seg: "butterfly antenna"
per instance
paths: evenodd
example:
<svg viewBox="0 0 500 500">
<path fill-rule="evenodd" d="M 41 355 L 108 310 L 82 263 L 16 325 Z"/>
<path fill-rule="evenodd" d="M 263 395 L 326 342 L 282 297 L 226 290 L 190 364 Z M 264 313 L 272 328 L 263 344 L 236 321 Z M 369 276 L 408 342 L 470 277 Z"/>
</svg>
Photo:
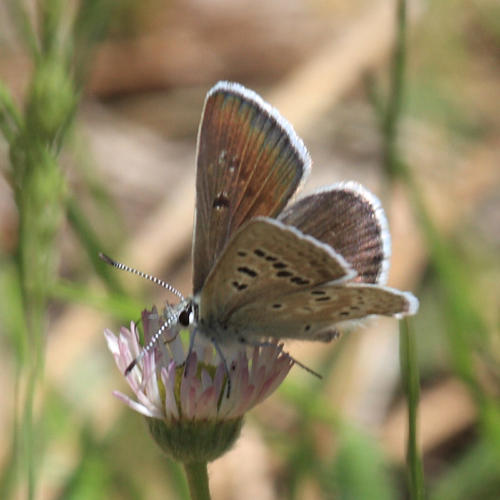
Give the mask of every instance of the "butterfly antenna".
<svg viewBox="0 0 500 500">
<path fill-rule="evenodd" d="M 112 259 L 104 253 L 100 252 L 99 254 L 99 258 L 108 264 L 120 270 L 126 271 L 130 273 L 135 274 L 145 279 L 149 280 L 158 285 L 166 289 L 177 296 L 182 300 L 184 300 L 184 297 L 181 292 L 171 285 L 160 279 L 148 274 L 138 270 L 116 261 Z"/>
<path fill-rule="evenodd" d="M 137 357 L 129 364 L 125 370 L 124 375 L 128 376 L 133 369 L 144 357 L 156 344 L 161 337 L 165 330 L 169 328 L 177 319 L 177 314 L 171 314 L 152 337 L 148 343 L 141 351 Z M 171 342 L 177 337 L 177 333 L 171 338 L 165 340 L 165 344 Z"/>
</svg>

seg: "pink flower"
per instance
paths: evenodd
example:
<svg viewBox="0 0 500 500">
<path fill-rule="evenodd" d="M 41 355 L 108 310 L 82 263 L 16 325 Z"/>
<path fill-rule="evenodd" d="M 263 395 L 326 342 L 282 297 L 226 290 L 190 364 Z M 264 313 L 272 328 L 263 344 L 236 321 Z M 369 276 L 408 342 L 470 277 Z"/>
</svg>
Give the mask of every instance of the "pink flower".
<svg viewBox="0 0 500 500">
<path fill-rule="evenodd" d="M 126 378 L 129 385 L 135 394 L 136 400 L 116 390 L 114 394 L 131 408 L 147 417 L 162 420 L 166 423 L 184 421 L 215 421 L 239 419 L 249 410 L 273 393 L 289 372 L 293 362 L 282 350 L 282 345 L 272 344 L 251 348 L 238 344 L 231 348 L 224 346 L 223 351 L 230 374 L 230 390 L 228 395 L 226 368 L 211 344 L 197 335 L 192 352 L 184 366 L 187 353 L 179 336 L 172 331 L 166 331 L 166 343 L 160 340 L 153 349 L 145 354 Z M 104 333 L 109 348 L 120 371 L 124 373 L 127 367 L 140 354 L 139 336 L 136 325 L 132 322 L 129 330 L 123 326 L 118 337 L 106 328 Z M 142 318 L 146 342 L 157 332 L 161 323 L 157 310 L 143 311 Z"/>
</svg>

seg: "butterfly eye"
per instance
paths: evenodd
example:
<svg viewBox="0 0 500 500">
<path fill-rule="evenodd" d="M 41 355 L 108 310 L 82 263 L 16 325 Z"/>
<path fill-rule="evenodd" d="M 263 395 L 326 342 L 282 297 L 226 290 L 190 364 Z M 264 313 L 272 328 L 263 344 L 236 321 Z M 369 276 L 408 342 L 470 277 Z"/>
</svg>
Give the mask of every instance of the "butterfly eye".
<svg viewBox="0 0 500 500">
<path fill-rule="evenodd" d="M 191 305 L 189 307 L 185 309 L 179 314 L 178 321 L 181 326 L 185 327 L 189 326 L 190 322 Z"/>
</svg>

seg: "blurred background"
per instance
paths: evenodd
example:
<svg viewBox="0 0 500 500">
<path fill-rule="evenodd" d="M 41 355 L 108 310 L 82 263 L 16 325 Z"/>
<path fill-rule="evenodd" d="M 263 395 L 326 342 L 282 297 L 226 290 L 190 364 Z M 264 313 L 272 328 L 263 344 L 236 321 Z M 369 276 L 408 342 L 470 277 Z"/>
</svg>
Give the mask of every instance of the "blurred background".
<svg viewBox="0 0 500 500">
<path fill-rule="evenodd" d="M 231 452 L 208 466 L 213 499 L 409 499 L 413 478 L 406 465 L 408 415 L 406 392 L 416 402 L 414 377 L 421 374 L 417 437 L 422 458 L 426 496 L 432 499 L 500 498 L 500 335 L 500 6 L 497 0 L 408 1 L 403 23 L 401 1 L 263 0 L 106 1 L 102 0 L 21 2 L 5 0 L 0 6 L 0 270 L 0 498 L 119 499 L 189 498 L 182 468 L 164 456 L 150 438 L 143 419 L 110 395 L 114 388 L 130 394 L 105 345 L 102 332 L 139 319 L 141 308 L 166 301 L 162 289 L 105 267 L 97 259 L 98 250 L 171 283 L 187 295 L 191 289 L 190 252 L 193 214 L 196 134 L 205 94 L 219 79 L 235 80 L 257 91 L 292 123 L 313 156 L 313 172 L 303 192 L 343 180 L 360 181 L 380 197 L 389 217 L 393 246 L 389 285 L 416 293 L 422 305 L 408 332 L 390 318 L 366 322 L 332 345 L 296 342 L 286 345 L 293 355 L 325 376 L 320 382 L 296 367 L 277 393 L 247 415 L 242 435 Z M 25 474 L 31 474 L 37 491 L 31 490 Z M 399 348 L 409 338 L 409 352 Z"/>
</svg>

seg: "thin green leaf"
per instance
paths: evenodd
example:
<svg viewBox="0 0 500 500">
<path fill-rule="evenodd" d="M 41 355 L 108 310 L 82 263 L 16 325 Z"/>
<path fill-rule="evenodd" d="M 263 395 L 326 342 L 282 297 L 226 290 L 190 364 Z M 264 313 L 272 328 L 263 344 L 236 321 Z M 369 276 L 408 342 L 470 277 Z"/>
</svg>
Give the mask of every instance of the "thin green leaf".
<svg viewBox="0 0 500 500">
<path fill-rule="evenodd" d="M 13 142 L 14 139 L 17 135 L 22 125 L 22 120 L 21 115 L 13 99 L 11 94 L 5 85 L 0 80 L 0 130 L 9 144 Z"/>
<path fill-rule="evenodd" d="M 27 10 L 23 3 L 23 0 L 7 0 L 7 5 L 9 14 L 21 37 L 24 42 L 29 49 L 33 58 L 35 61 L 39 59 L 39 41 Z"/>
<path fill-rule="evenodd" d="M 106 247 L 100 240 L 89 222 L 83 214 L 75 198 L 67 197 L 67 214 L 68 220 L 83 247 L 86 251 L 89 258 L 96 272 L 106 284 L 110 290 L 122 295 L 124 294 L 124 289 L 120 284 L 113 269 L 102 261 L 99 257 L 99 252 L 106 252 Z"/>
<path fill-rule="evenodd" d="M 66 281 L 61 280 L 54 283 L 50 290 L 50 296 L 55 299 L 66 302 L 71 302 L 83 304 L 91 306 L 97 309 L 120 318 L 128 318 L 144 308 L 143 304 L 135 301 L 126 295 L 115 293 L 108 296 L 100 296 L 94 291 L 85 286 Z"/>
</svg>

